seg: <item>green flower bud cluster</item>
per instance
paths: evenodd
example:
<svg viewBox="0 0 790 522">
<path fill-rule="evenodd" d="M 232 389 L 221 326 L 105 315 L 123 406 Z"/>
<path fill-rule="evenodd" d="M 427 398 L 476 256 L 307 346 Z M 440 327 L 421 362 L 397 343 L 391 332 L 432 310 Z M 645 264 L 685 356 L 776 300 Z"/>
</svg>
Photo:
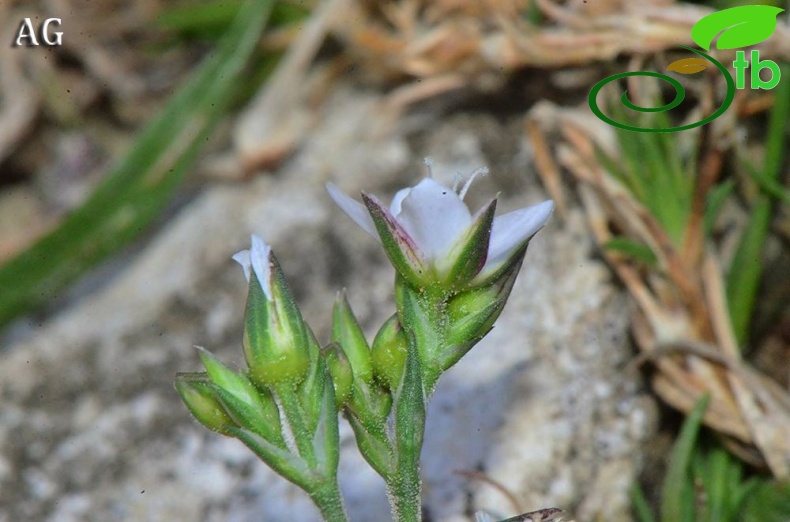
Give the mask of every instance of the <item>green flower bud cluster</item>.
<svg viewBox="0 0 790 522">
<path fill-rule="evenodd" d="M 205 368 L 205 372 L 176 374 L 175 387 L 192 415 L 204 426 L 221 434 L 239 439 L 273 469 L 308 492 L 325 515 L 341 519 L 345 517 L 337 487 L 337 469 L 339 452 L 337 408 L 350 393 L 351 365 L 335 344 L 322 352 L 311 330 L 303 319 L 279 266 L 269 247 L 258 238 L 253 236 L 252 248 L 233 257 L 243 266 L 249 283 L 242 345 L 247 368 L 235 372 L 206 350 L 199 348 L 200 358 Z M 333 384 L 331 374 L 337 374 L 337 384 Z M 346 380 L 349 384 L 344 392 L 342 385 Z"/>
<path fill-rule="evenodd" d="M 369 344 L 344 292 L 339 293 L 332 309 L 331 340 L 322 348 L 303 318 L 270 247 L 253 235 L 251 248 L 235 255 L 249 282 L 242 345 L 247 368 L 236 372 L 205 350 L 198 348 L 205 372 L 177 374 L 175 386 L 192 415 L 203 425 L 221 434 L 239 439 L 276 471 L 308 492 L 327 520 L 346 521 L 337 483 L 339 451 L 338 413 L 342 413 L 352 427 L 360 452 L 387 484 L 396 521 L 416 522 L 420 516 L 420 487 L 419 461 L 423 440 L 427 402 L 439 378 L 493 328 L 508 299 L 531 237 L 545 224 L 554 206 L 549 201 L 495 218 L 495 198 L 473 215 L 462 200 L 475 176 L 486 171 L 477 170 L 460 190 L 443 186 L 429 177 L 413 187 L 399 191 L 388 208 L 371 195 L 363 194 L 363 205 L 329 185 L 330 196 L 365 230 L 380 241 L 395 270 L 395 312 L 381 326 Z"/>
<path fill-rule="evenodd" d="M 350 392 L 342 405 L 342 409 L 353 428 L 362 452 L 376 471 L 383 475 L 392 473 L 392 457 L 387 430 L 387 421 L 392 405 L 392 396 L 375 373 L 373 367 L 373 353 L 343 291 L 338 295 L 333 308 L 332 337 L 333 345 L 340 347 L 351 369 Z M 344 383 L 339 387 L 344 390 L 347 380 L 346 375 L 336 370 L 332 375 L 338 389 L 337 383 Z"/>
</svg>

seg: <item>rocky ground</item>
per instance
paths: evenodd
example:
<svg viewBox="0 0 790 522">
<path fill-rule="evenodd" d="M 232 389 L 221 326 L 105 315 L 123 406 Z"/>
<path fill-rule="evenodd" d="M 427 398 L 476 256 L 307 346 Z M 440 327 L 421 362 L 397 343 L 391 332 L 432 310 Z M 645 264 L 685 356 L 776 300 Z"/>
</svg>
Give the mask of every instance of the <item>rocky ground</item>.
<svg viewBox="0 0 790 522">
<path fill-rule="evenodd" d="M 499 212 L 545 200 L 520 123 L 481 112 L 455 112 L 451 117 L 406 119 L 385 130 L 374 124 L 383 99 L 339 82 L 298 152 L 274 172 L 263 172 L 244 182 L 209 184 L 138 250 L 97 278 L 95 290 L 65 301 L 64 307 L 41 324 L 16 325 L 13 342 L 0 351 L 0 521 L 272 521 L 315 520 L 318 516 L 303 493 L 271 472 L 238 442 L 207 431 L 191 419 L 171 385 L 175 372 L 199 369 L 195 345 L 205 346 L 231 364 L 243 365 L 240 342 L 246 286 L 240 270 L 229 256 L 248 245 L 249 233 L 258 233 L 273 245 L 306 317 L 320 339 L 327 340 L 332 299 L 343 287 L 369 335 L 392 313 L 392 272 L 377 244 L 334 207 L 322 185 L 330 180 L 351 194 L 362 189 L 386 197 L 423 176 L 422 158 L 432 156 L 437 179 L 450 183 L 453 175 L 487 164 L 492 174 L 477 181 L 469 197 L 473 206 L 500 192 Z M 595 255 L 581 214 L 571 211 L 565 220 L 556 215 L 532 242 L 510 301 L 493 332 L 442 379 L 431 404 L 424 457 L 426 521 L 467 521 L 478 508 L 502 516 L 556 505 L 572 512 L 578 521 L 630 521 L 628 488 L 641 471 L 645 443 L 656 428 L 655 406 L 642 389 L 639 376 L 625 368 L 632 355 L 627 334 L 628 301 Z M 342 425 L 341 483 L 353 521 L 382 521 L 390 517 L 382 483 L 358 455 L 349 426 Z M 501 483 L 519 502 L 514 504 L 481 476 Z"/>
</svg>

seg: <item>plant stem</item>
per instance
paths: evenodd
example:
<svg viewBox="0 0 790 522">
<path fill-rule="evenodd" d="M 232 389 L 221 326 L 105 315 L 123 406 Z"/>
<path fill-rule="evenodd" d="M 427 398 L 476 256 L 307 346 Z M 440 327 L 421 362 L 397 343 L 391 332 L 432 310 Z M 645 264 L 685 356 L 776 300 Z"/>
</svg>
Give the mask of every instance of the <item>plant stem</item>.
<svg viewBox="0 0 790 522">
<path fill-rule="evenodd" d="M 388 490 L 393 511 L 394 520 L 397 522 L 420 522 L 421 518 L 421 483 L 419 475 L 419 469 L 404 469 L 404 471 L 397 476 L 394 481 L 388 484 Z"/>
<path fill-rule="evenodd" d="M 336 477 L 331 477 L 324 482 L 310 493 L 311 498 L 319 509 L 325 522 L 347 522 L 348 518 L 344 508 L 341 494 Z"/>
</svg>

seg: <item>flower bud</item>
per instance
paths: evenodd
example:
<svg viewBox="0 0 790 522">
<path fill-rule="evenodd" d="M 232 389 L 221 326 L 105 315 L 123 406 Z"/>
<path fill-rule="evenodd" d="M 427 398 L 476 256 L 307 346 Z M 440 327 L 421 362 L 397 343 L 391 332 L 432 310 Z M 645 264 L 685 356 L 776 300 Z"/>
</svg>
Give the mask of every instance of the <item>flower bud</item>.
<svg viewBox="0 0 790 522">
<path fill-rule="evenodd" d="M 332 341 L 338 344 L 346 356 L 355 377 L 369 383 L 372 375 L 370 348 L 347 300 L 345 292 L 339 292 L 334 304 L 333 313 Z"/>
<path fill-rule="evenodd" d="M 520 267 L 521 262 L 518 262 L 496 280 L 485 286 L 461 292 L 450 299 L 447 306 L 447 315 L 449 319 L 449 334 L 446 342 L 451 345 L 458 345 L 468 343 L 475 343 L 490 331 L 494 323 L 501 313 L 508 299 Z"/>
<path fill-rule="evenodd" d="M 374 340 L 372 350 L 372 362 L 374 374 L 389 390 L 397 390 L 404 370 L 408 351 L 408 340 L 395 313 L 386 321 L 377 334 Z"/>
<path fill-rule="evenodd" d="M 346 355 L 337 343 L 331 343 L 324 349 L 323 354 L 325 359 L 333 382 L 335 393 L 335 400 L 337 409 L 341 410 L 351 397 L 354 375 L 348 359 Z"/>
<path fill-rule="evenodd" d="M 270 441 L 282 442 L 281 427 L 279 410 L 270 392 L 256 388 L 246 375 L 236 373 L 226 366 L 217 358 L 202 348 L 198 347 L 201 360 L 206 368 L 208 377 L 215 386 L 215 395 L 235 424 L 241 427 L 252 430 Z"/>
<path fill-rule="evenodd" d="M 213 388 L 213 384 L 206 373 L 176 373 L 175 387 L 191 414 L 203 425 L 209 429 L 229 437 L 229 428 L 234 426 L 234 422 L 226 412 L 215 395 Z"/>
<path fill-rule="evenodd" d="M 239 252 L 233 258 L 241 264 L 249 281 L 249 288 L 244 327 L 243 346 L 251 380 L 259 387 L 266 387 L 285 382 L 297 383 L 304 379 L 310 368 L 309 339 L 306 326 L 279 266 L 269 247 L 260 238 L 253 236 L 251 250 Z"/>
</svg>

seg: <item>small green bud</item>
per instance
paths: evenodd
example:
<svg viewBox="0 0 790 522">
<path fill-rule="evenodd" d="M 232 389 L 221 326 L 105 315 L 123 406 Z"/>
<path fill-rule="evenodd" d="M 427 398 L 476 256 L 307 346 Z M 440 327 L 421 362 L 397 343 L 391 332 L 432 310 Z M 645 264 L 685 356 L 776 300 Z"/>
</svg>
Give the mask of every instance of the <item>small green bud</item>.
<svg viewBox="0 0 790 522">
<path fill-rule="evenodd" d="M 231 417 L 227 414 L 214 393 L 213 384 L 206 373 L 177 373 L 174 384 L 183 401 L 192 415 L 203 425 L 209 429 L 229 437 L 229 429 L 235 425 Z"/>
<path fill-rule="evenodd" d="M 388 389 L 393 390 L 397 389 L 404 371 L 408 350 L 408 340 L 395 313 L 382 326 L 374 339 L 372 351 L 372 363 L 374 374 Z"/>
<path fill-rule="evenodd" d="M 338 410 L 342 409 L 351 397 L 353 381 L 354 377 L 350 363 L 346 355 L 342 350 L 337 343 L 331 343 L 324 349 L 323 354 L 327 364 L 332 380 L 334 386 L 336 406 Z"/>
<path fill-rule="evenodd" d="M 269 247 L 259 238 L 253 236 L 251 251 L 241 251 L 233 257 L 244 269 L 249 281 L 249 288 L 244 327 L 243 346 L 250 377 L 256 385 L 263 388 L 282 383 L 298 383 L 305 378 L 310 369 L 309 338 L 306 326 L 279 266 Z"/>
<path fill-rule="evenodd" d="M 340 292 L 335 300 L 333 311 L 332 341 L 338 344 L 345 354 L 355 377 L 369 383 L 372 376 L 371 357 L 370 348 L 346 297 L 345 292 Z"/>
<path fill-rule="evenodd" d="M 215 386 L 215 395 L 224 408 L 225 412 L 231 417 L 236 425 L 252 430 L 271 441 L 282 442 L 281 425 L 278 407 L 271 394 L 268 390 L 261 390 L 255 387 L 246 375 L 237 373 L 226 366 L 217 358 L 203 348 L 198 347 L 201 360 L 206 368 L 208 377 Z"/>
<path fill-rule="evenodd" d="M 501 313 L 508 299 L 520 267 L 520 262 L 514 265 L 496 280 L 484 286 L 461 292 L 450 299 L 447 306 L 447 314 L 449 321 L 448 344 L 459 344 L 475 342 L 490 331 L 494 323 Z"/>
</svg>

